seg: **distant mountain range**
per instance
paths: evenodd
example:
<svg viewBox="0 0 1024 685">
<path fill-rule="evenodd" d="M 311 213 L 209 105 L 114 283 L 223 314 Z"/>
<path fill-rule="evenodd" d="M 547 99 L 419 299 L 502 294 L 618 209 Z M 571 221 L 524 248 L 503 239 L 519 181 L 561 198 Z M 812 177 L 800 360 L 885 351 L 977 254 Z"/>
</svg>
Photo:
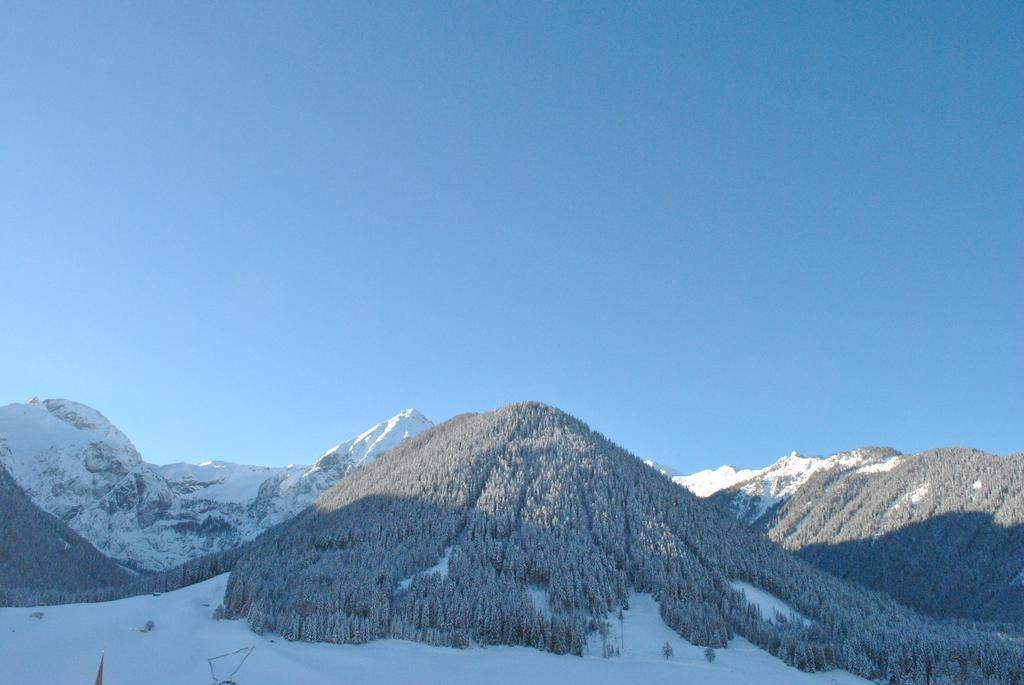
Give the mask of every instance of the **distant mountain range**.
<svg viewBox="0 0 1024 685">
<path fill-rule="evenodd" d="M 931 615 L 1015 622 L 1024 621 L 1024 454 L 998 456 L 967 448 L 944 448 L 905 456 L 892 448 L 870 447 L 821 458 L 792 454 L 763 469 L 738 471 L 728 466 L 673 478 L 677 482 L 733 513 L 736 517 L 812 563 L 832 573 L 887 592 L 899 600 Z"/>
<path fill-rule="evenodd" d="M 61 520 L 109 557 L 136 569 L 164 570 L 195 557 L 232 548 L 297 513 L 348 472 L 433 424 L 412 408 L 374 426 L 358 436 L 329 449 L 308 466 L 264 467 L 213 461 L 196 464 L 181 463 L 159 466 L 146 463 L 129 439 L 94 408 L 64 399 L 34 400 L 0 407 L 0 463 L 37 506 Z"/>
</svg>

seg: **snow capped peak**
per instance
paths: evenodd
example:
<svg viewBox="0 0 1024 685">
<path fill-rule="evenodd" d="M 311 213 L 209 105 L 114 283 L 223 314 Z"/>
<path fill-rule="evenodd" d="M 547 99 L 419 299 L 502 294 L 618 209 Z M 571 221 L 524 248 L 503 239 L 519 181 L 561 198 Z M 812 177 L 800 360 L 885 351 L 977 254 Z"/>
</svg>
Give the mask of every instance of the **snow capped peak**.
<svg viewBox="0 0 1024 685">
<path fill-rule="evenodd" d="M 743 469 L 739 470 L 730 465 L 724 465 L 714 469 L 707 469 L 688 475 L 679 475 L 672 478 L 674 482 L 685 487 L 699 497 L 708 497 L 717 492 L 760 474 L 760 470 Z"/>
<path fill-rule="evenodd" d="M 766 495 L 776 499 L 789 496 L 816 472 L 836 468 L 846 469 L 860 466 L 860 472 L 868 473 L 886 471 L 898 465 L 900 453 L 890 448 L 867 447 L 834 454 L 825 459 L 819 456 L 806 456 L 795 450 L 781 457 L 769 466 L 759 469 L 738 470 L 728 465 L 674 478 L 676 482 L 686 487 L 699 496 L 705 497 L 742 483 L 744 491 L 754 494 Z"/>
<path fill-rule="evenodd" d="M 400 412 L 394 417 L 388 421 L 394 421 L 400 419 L 406 419 L 416 421 L 422 423 L 428 423 L 434 425 L 420 412 L 414 408 L 409 408 Z"/>
<path fill-rule="evenodd" d="M 0 434 L 7 442 L 12 453 L 32 459 L 40 455 L 80 450 L 89 445 L 102 445 L 127 467 L 142 462 L 132 442 L 97 410 L 80 403 L 62 399 L 48 399 L 43 401 L 33 398 L 28 403 L 0 406 Z"/>
<path fill-rule="evenodd" d="M 322 468 L 340 458 L 344 459 L 354 466 L 368 463 L 378 455 L 390 449 L 407 437 L 411 437 L 434 425 L 416 409 L 406 409 L 384 422 L 378 423 L 351 440 L 334 446 L 324 452 L 314 465 L 313 469 Z"/>
<path fill-rule="evenodd" d="M 272 525 L 288 518 L 316 500 L 320 495 L 357 467 L 369 463 L 378 456 L 391 449 L 406 439 L 414 436 L 432 427 L 433 423 L 416 409 L 406 409 L 387 420 L 376 424 L 356 437 L 333 446 L 322 453 L 311 466 L 290 466 L 263 484 L 254 505 L 264 525 Z"/>
<path fill-rule="evenodd" d="M 64 399 L 47 399 L 41 403 L 52 415 L 78 429 L 102 435 L 105 440 L 117 442 L 120 446 L 130 446 L 131 444 L 127 437 L 108 420 L 102 413 L 84 404 Z"/>
</svg>

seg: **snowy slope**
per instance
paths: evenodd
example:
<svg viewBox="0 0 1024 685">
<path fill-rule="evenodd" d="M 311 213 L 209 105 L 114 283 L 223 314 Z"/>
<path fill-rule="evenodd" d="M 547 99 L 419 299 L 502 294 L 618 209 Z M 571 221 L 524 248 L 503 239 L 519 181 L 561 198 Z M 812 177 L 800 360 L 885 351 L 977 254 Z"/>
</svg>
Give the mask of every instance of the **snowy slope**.
<svg viewBox="0 0 1024 685">
<path fill-rule="evenodd" d="M 254 651 L 235 679 L 242 685 L 369 683 L 376 685 L 557 684 L 584 682 L 595 685 L 637 682 L 656 684 L 699 683 L 706 685 L 869 685 L 867 681 L 841 671 L 811 674 L 798 671 L 741 639 L 732 640 L 727 649 L 717 649 L 714 664 L 703 658 L 703 649 L 688 644 L 661 621 L 655 601 L 647 595 L 633 594 L 622 625 L 622 657 L 614 658 L 560 656 L 524 647 L 492 647 L 461 650 L 387 639 L 359 646 L 292 643 L 270 634 L 256 636 L 240 621 L 216 621 L 210 617 L 224 593 L 227 575 L 160 596 L 145 596 L 105 603 L 0 610 L 0 660 L 4 665 L 5 683 L 67 683 L 92 682 L 101 652 L 105 650 L 105 682 L 109 685 L 144 683 L 151 685 L 192 685 L 211 682 L 207 658 L 252 645 Z M 675 655 L 666 661 L 660 651 L 667 640 L 673 648 Z M 138 631 L 150 619 L 156 624 L 151 633 Z M 30 618 L 31 612 L 42 610 L 42 619 Z M 619 638 L 616 620 L 612 639 Z"/>
<path fill-rule="evenodd" d="M 762 469 L 738 470 L 728 465 L 683 476 L 674 477 L 673 481 L 685 487 L 698 496 L 706 498 L 714 496 L 721 501 L 725 501 L 741 520 L 751 524 L 758 522 L 773 507 L 786 501 L 816 473 L 835 469 L 842 470 L 856 468 L 863 473 L 881 472 L 892 468 L 899 463 L 899 453 L 889 448 L 870 447 L 835 454 L 828 457 L 804 456 L 794 451 Z"/>
<path fill-rule="evenodd" d="M 759 475 L 763 470 L 744 469 L 738 470 L 729 465 L 724 465 L 714 469 L 707 469 L 688 475 L 676 475 L 671 478 L 676 483 L 685 487 L 699 497 L 707 497 L 721 490 Z"/>
<path fill-rule="evenodd" d="M 0 407 L 0 435 L 8 449 L 0 455 L 0 462 L 38 506 L 61 519 L 108 556 L 143 568 L 164 569 L 200 555 L 225 550 L 259 534 L 267 527 L 294 515 L 356 466 L 368 462 L 404 439 L 433 425 L 416 410 L 408 410 L 327 451 L 312 466 L 262 467 L 219 461 L 158 466 L 145 463 L 131 441 L 97 410 L 79 403 L 59 399 L 40 401 L 34 398 L 28 402 Z"/>
<path fill-rule="evenodd" d="M 302 467 L 268 467 L 248 465 L 216 460 L 192 464 L 182 462 L 151 467 L 169 482 L 177 494 L 198 496 L 215 502 L 232 503 L 244 503 L 255 499 L 262 484 L 269 479 Z"/>
<path fill-rule="evenodd" d="M 730 584 L 734 589 L 743 592 L 748 603 L 757 606 L 763 618 L 770 622 L 775 622 L 776 615 L 781 615 L 792 621 L 799 621 L 809 627 L 812 622 L 794 609 L 787 603 L 761 589 L 746 582 L 733 580 Z"/>
</svg>

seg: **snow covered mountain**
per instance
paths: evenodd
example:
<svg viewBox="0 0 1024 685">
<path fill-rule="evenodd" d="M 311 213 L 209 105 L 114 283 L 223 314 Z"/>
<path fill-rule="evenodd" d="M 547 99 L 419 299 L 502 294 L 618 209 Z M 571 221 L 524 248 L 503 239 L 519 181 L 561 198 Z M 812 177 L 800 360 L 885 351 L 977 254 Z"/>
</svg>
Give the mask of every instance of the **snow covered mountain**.
<svg viewBox="0 0 1024 685">
<path fill-rule="evenodd" d="M 945 448 L 887 459 L 864 466 L 818 472 L 773 514 L 767 528 L 769 537 L 820 568 L 886 592 L 925 613 L 941 616 L 1024 623 L 1024 454 L 999 456 L 965 448 Z"/>
<path fill-rule="evenodd" d="M 790 455 L 765 468 L 741 472 L 727 466 L 672 479 L 699 495 L 727 508 L 738 518 L 821 569 L 883 591 L 922 612 L 937 616 L 1024 623 L 1024 455 L 997 456 L 966 448 L 947 448 L 906 455 L 890 448 L 868 447 L 823 458 Z"/>
<path fill-rule="evenodd" d="M 837 469 L 883 469 L 900 455 L 891 448 L 867 447 L 847 452 L 838 453 L 828 457 L 804 456 L 795 451 L 764 468 L 739 470 L 727 465 L 690 474 L 673 477 L 673 481 L 702 498 L 712 497 L 728 506 L 740 520 L 752 525 L 762 523 L 768 513 L 789 499 L 815 473 Z"/>
<path fill-rule="evenodd" d="M 724 465 L 714 469 L 707 469 L 688 475 L 677 474 L 671 476 L 673 481 L 685 487 L 699 497 L 707 497 L 717 492 L 754 477 L 764 470 L 743 469 L 739 470 L 729 465 Z"/>
<path fill-rule="evenodd" d="M 260 467 L 217 461 L 159 466 L 146 463 L 128 438 L 96 410 L 80 403 L 59 399 L 40 401 L 34 398 L 27 402 L 0 407 L 0 435 L 8 449 L 0 455 L 0 462 L 39 507 L 57 516 L 109 557 L 145 569 L 165 569 L 194 557 L 231 548 L 298 512 L 350 470 L 432 425 L 420 412 L 409 409 L 326 452 L 312 466 Z"/>
<path fill-rule="evenodd" d="M 377 424 L 355 438 L 332 447 L 323 453 L 311 466 L 298 468 L 291 467 L 279 471 L 263 482 L 251 507 L 264 528 L 287 519 L 316 500 L 320 495 L 356 467 L 369 463 L 407 438 L 413 437 L 434 425 L 416 409 L 407 409 L 385 422 Z"/>
<path fill-rule="evenodd" d="M 699 497 L 705 498 L 739 483 L 743 482 L 763 473 L 769 469 L 737 469 L 730 465 L 724 465 L 714 469 L 707 469 L 691 474 L 683 474 L 676 469 L 645 459 L 644 463 L 669 478 L 674 482 L 686 488 Z"/>
<path fill-rule="evenodd" d="M 97 411 L 84 405 L 64 400 L 39 401 L 33 398 L 23 405 L 10 405 L 0 408 L 0 434 L 9 449 L 3 465 L 38 506 L 56 516 L 110 557 L 144 566 L 158 566 L 158 559 L 177 560 L 175 543 L 184 533 L 173 525 L 184 523 L 179 515 L 169 526 L 161 525 L 168 521 L 174 498 L 170 485 L 152 471 L 129 440 Z"/>
</svg>

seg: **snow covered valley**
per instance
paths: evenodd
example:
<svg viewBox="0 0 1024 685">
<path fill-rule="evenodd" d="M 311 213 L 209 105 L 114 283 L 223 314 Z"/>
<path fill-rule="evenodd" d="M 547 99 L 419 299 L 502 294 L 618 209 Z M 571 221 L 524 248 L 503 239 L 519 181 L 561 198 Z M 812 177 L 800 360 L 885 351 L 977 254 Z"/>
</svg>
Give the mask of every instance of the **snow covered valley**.
<svg viewBox="0 0 1024 685">
<path fill-rule="evenodd" d="M 199 584 L 157 596 L 142 596 L 104 603 L 0 609 L 0 658 L 5 665 L 3 682 L 14 684 L 43 683 L 85 683 L 94 677 L 101 653 L 105 652 L 105 685 L 193 685 L 212 682 L 206 659 L 250 646 L 256 647 L 235 678 L 240 685 L 371 683 L 378 685 L 500 683 L 591 683 L 595 685 L 631 682 L 721 685 L 774 684 L 865 685 L 869 682 L 841 671 L 812 674 L 799 672 L 740 638 L 730 642 L 728 649 L 718 649 L 713 663 L 706 662 L 703 649 L 687 643 L 663 623 L 651 596 L 633 594 L 622 624 L 622 656 L 606 659 L 599 657 L 600 647 L 595 637 L 587 651 L 593 656 L 560 656 L 525 647 L 447 648 L 396 640 L 381 640 L 358 646 L 288 642 L 274 635 L 255 636 L 242 621 L 219 621 L 212 618 L 215 607 L 222 601 L 227 574 Z M 667 660 L 661 652 L 667 640 L 675 654 Z M 619 624 L 616 619 L 610 639 L 618 641 Z M 148 620 L 155 622 L 152 631 L 141 632 Z"/>
</svg>

